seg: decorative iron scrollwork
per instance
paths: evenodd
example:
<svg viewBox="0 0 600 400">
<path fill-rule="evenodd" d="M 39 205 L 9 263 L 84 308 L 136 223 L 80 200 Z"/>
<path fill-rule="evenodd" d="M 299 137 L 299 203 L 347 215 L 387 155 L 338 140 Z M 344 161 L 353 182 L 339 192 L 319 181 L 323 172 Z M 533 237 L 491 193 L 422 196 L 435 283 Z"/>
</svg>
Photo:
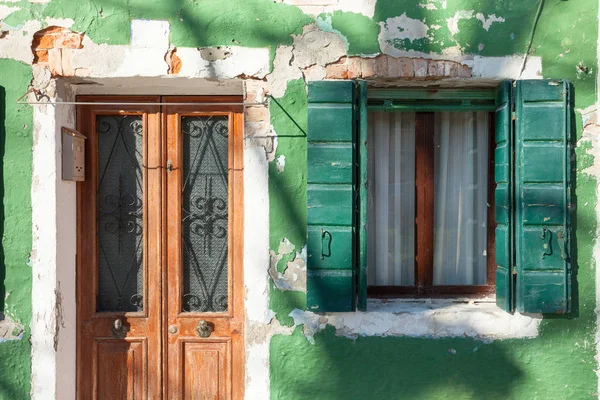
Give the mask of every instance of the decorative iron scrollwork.
<svg viewBox="0 0 600 400">
<path fill-rule="evenodd" d="M 184 179 L 182 193 L 182 224 L 184 291 L 182 298 L 182 311 L 187 312 L 222 312 L 227 310 L 228 286 L 227 270 L 228 242 L 228 156 L 229 140 L 228 136 L 229 122 L 227 116 L 195 117 L 182 117 L 183 149 L 183 169 Z"/>
</svg>

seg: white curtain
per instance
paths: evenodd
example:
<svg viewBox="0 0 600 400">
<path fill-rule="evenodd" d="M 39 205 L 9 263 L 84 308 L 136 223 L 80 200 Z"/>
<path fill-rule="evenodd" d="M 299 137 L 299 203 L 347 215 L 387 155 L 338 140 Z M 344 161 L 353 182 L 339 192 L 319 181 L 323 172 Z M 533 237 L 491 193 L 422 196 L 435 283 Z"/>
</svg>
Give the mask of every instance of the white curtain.
<svg viewBox="0 0 600 400">
<path fill-rule="evenodd" d="M 369 112 L 368 117 L 369 124 L 368 135 L 368 207 L 367 246 L 368 284 L 373 286 L 380 285 L 409 286 L 414 284 L 415 256 L 414 252 L 415 190 L 415 113 Z"/>
<path fill-rule="evenodd" d="M 486 283 L 487 261 L 487 220 L 488 152 L 489 121 L 487 112 L 442 112 L 435 114 L 435 159 L 434 174 L 435 178 L 434 193 L 434 285 L 480 285 Z"/>
<path fill-rule="evenodd" d="M 435 115 L 434 259 L 434 285 L 469 285 L 486 284 L 488 141 L 488 112 L 442 112 Z M 367 261 L 369 285 L 412 286 L 415 282 L 415 121 L 415 113 L 369 112 L 368 117 L 368 190 Z"/>
</svg>

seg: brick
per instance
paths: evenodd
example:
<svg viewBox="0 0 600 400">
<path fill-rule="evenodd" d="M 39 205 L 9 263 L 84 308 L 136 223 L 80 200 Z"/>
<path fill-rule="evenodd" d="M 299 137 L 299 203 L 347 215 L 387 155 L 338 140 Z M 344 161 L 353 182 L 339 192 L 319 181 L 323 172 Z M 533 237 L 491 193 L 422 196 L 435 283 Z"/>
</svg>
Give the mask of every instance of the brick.
<svg viewBox="0 0 600 400">
<path fill-rule="evenodd" d="M 325 79 L 327 75 L 326 69 L 319 65 L 314 65 L 310 67 L 309 67 L 304 70 L 304 74 L 305 80 L 310 81 L 317 81 Z"/>
<path fill-rule="evenodd" d="M 361 77 L 363 78 L 367 78 L 375 76 L 376 72 L 375 71 L 375 60 L 370 58 L 365 58 L 361 59 Z"/>
<path fill-rule="evenodd" d="M 444 76 L 445 67 L 443 61 L 432 60 L 428 60 L 428 67 L 427 76 L 430 77 L 436 78 L 440 78 Z"/>
<path fill-rule="evenodd" d="M 403 76 L 402 75 L 402 60 L 401 58 L 389 57 L 387 61 L 387 77 L 391 78 L 395 78 Z"/>
<path fill-rule="evenodd" d="M 36 49 L 35 51 L 34 49 L 34 55 L 33 64 L 48 63 L 49 59 L 48 50 L 42 49 L 44 50 L 40 50 Z"/>
<path fill-rule="evenodd" d="M 245 111 L 245 122 L 258 122 L 269 121 L 269 110 L 265 107 L 256 106 L 258 107 L 247 107 Z"/>
<path fill-rule="evenodd" d="M 360 58 L 358 57 L 349 57 L 347 60 L 347 73 L 348 79 L 353 79 L 362 77 L 362 66 L 361 68 L 362 63 Z"/>
<path fill-rule="evenodd" d="M 410 58 L 403 57 L 402 59 L 401 57 L 402 69 L 402 75 L 400 76 L 404 77 L 411 78 L 415 76 L 414 68 L 413 64 L 413 60 Z"/>
<path fill-rule="evenodd" d="M 347 79 L 348 77 L 348 68 L 346 64 L 341 64 L 335 63 L 337 64 L 331 64 L 325 67 L 326 75 L 327 79 Z"/>
<path fill-rule="evenodd" d="M 444 61 L 445 67 L 445 71 L 444 73 L 446 77 L 451 77 L 455 78 L 458 77 L 459 68 L 459 64 L 455 62 L 446 61 L 445 63 Z"/>
<path fill-rule="evenodd" d="M 248 79 L 250 80 L 245 80 L 245 95 L 246 93 L 245 101 L 249 103 L 260 102 L 264 101 L 266 92 L 266 88 L 267 84 L 263 81 Z"/>
<path fill-rule="evenodd" d="M 380 55 L 374 59 L 374 65 L 375 75 L 381 77 L 386 77 L 388 72 L 388 56 L 386 55 Z"/>
<path fill-rule="evenodd" d="M 427 75 L 428 69 L 427 64 L 427 60 L 426 60 L 422 58 L 414 58 L 413 60 L 414 76 L 417 77 L 426 77 Z"/>
</svg>

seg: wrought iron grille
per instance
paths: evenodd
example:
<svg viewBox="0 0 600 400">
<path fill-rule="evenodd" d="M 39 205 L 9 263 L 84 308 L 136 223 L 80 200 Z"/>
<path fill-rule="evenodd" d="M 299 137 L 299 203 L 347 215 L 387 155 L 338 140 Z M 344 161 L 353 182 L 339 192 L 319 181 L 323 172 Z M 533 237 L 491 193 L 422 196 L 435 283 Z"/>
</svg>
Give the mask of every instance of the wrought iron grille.
<svg viewBox="0 0 600 400">
<path fill-rule="evenodd" d="M 182 306 L 184 312 L 225 312 L 228 308 L 228 116 L 192 116 L 182 118 L 183 150 L 182 222 L 183 262 L 183 291 Z"/>
<path fill-rule="evenodd" d="M 143 154 L 143 129 L 141 116 L 97 116 L 98 152 L 97 235 L 99 246 L 97 312 L 117 311 L 143 311 L 143 176 L 142 172 Z"/>
</svg>

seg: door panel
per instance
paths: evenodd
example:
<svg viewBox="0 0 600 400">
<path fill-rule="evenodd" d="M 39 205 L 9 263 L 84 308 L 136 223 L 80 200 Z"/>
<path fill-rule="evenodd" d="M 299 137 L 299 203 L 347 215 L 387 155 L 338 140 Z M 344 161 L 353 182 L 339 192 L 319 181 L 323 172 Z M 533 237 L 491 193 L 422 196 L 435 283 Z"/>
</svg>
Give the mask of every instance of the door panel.
<svg viewBox="0 0 600 400">
<path fill-rule="evenodd" d="M 184 391 L 182 398 L 188 400 L 213 400 L 230 398 L 230 365 L 229 342 L 210 343 L 195 341 L 182 341 L 182 356 L 184 364 L 182 367 L 182 376 Z"/>
<path fill-rule="evenodd" d="M 97 369 L 97 380 L 94 385 L 94 397 L 101 399 L 147 399 L 145 383 L 147 374 L 147 340 L 133 341 L 97 339 L 94 353 L 95 357 L 94 363 Z"/>
<path fill-rule="evenodd" d="M 167 391 L 169 399 L 191 398 L 196 399 L 240 399 L 242 395 L 243 377 L 240 371 L 243 367 L 243 299 L 241 223 L 242 176 L 241 163 L 242 142 L 241 107 L 210 105 L 205 106 L 169 105 L 163 108 L 166 124 L 166 164 L 173 167 L 166 172 L 166 237 L 180 240 L 167 240 L 167 285 L 170 291 L 167 300 L 167 368 L 168 374 Z M 239 102 L 240 98 L 211 98 L 211 102 Z M 184 103 L 185 98 L 166 98 L 166 102 Z M 196 374 L 191 383 L 191 373 Z"/>
<path fill-rule="evenodd" d="M 158 166 L 160 161 L 159 106 L 139 106 L 123 107 L 100 105 L 78 106 L 78 128 L 86 137 L 86 180 L 77 184 L 78 209 L 77 294 L 77 394 L 80 399 L 118 399 L 159 398 L 161 385 L 160 362 L 161 341 L 160 328 L 160 210 L 156 205 L 160 200 L 160 170 L 144 166 Z M 137 102 L 159 101 L 157 97 L 128 99 Z M 111 101 L 111 99 L 94 97 L 94 101 Z"/>
</svg>

